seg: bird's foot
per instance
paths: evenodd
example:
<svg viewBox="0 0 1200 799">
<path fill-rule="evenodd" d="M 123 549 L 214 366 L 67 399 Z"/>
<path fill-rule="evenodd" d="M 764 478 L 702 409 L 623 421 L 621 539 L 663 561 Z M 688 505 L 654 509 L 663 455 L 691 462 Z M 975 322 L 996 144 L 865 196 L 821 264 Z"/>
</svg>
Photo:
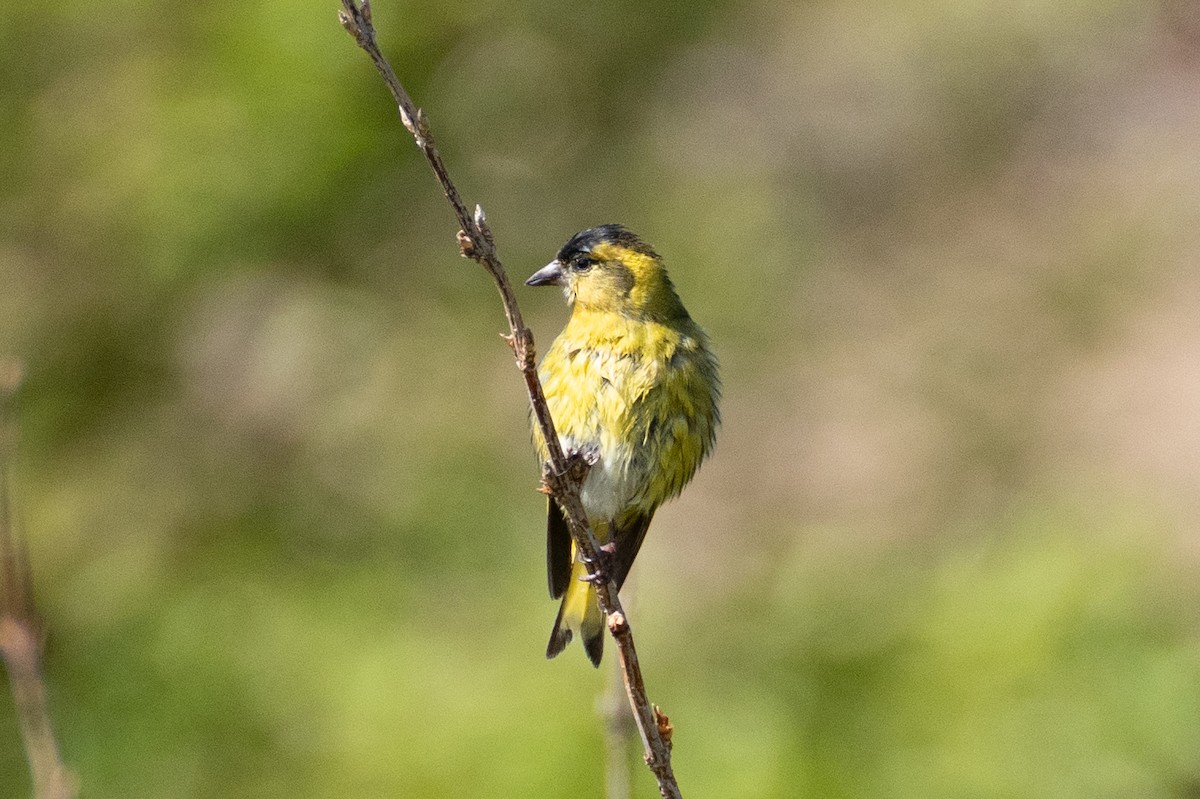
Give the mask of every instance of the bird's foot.
<svg viewBox="0 0 1200 799">
<path fill-rule="evenodd" d="M 586 447 L 580 448 L 570 447 L 565 452 L 567 464 L 567 474 L 574 480 L 580 483 L 585 479 L 589 470 L 599 462 L 599 450 L 595 447 Z"/>
<path fill-rule="evenodd" d="M 600 546 L 596 553 L 596 558 L 581 557 L 581 561 L 587 566 L 595 565 L 594 569 L 589 568 L 588 573 L 578 579 L 593 584 L 607 583 L 609 579 L 613 557 L 616 550 L 614 542 L 609 542 Z"/>
</svg>

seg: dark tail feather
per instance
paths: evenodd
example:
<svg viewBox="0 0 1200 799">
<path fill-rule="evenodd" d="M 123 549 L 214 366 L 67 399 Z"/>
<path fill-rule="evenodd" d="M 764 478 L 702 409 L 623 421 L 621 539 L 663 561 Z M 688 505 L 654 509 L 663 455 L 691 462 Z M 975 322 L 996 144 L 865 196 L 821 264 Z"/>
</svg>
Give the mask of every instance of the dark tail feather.
<svg viewBox="0 0 1200 799">
<path fill-rule="evenodd" d="M 562 652 L 573 637 L 571 629 L 562 625 L 564 601 L 560 606 L 547 647 L 546 654 L 547 659 L 553 658 Z"/>
<path fill-rule="evenodd" d="M 554 658 L 563 651 L 573 638 L 573 633 L 571 629 L 563 624 L 563 616 L 566 603 L 565 596 L 554 623 L 547 647 L 546 654 L 548 659 Z M 582 632 L 584 649 L 588 658 L 594 666 L 599 667 L 603 653 L 604 637 L 604 624 L 595 625 L 593 630 L 585 622 Z"/>
<path fill-rule="evenodd" d="M 603 652 L 604 638 L 604 630 L 602 625 L 598 630 L 592 631 L 584 631 L 583 645 L 585 649 L 587 656 L 593 665 L 598 668 L 601 662 Z"/>
</svg>

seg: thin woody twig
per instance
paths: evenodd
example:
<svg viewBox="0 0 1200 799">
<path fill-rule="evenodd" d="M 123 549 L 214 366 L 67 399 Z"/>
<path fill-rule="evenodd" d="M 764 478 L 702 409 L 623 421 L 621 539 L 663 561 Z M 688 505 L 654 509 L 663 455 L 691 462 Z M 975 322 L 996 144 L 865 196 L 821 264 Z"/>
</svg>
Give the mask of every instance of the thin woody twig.
<svg viewBox="0 0 1200 799">
<path fill-rule="evenodd" d="M 502 266 L 482 208 L 477 205 L 472 215 L 452 182 L 434 142 L 426 116 L 416 107 L 377 45 L 369 0 L 341 0 L 340 22 L 372 60 L 396 102 L 400 118 L 433 169 L 459 223 L 458 241 L 462 255 L 478 262 L 493 278 L 502 300 L 511 333 L 506 337 L 525 381 L 532 411 L 548 451 L 548 466 L 543 475 L 544 488 L 562 507 L 575 542 L 592 578 L 596 576 L 600 565 L 599 546 L 589 527 L 579 495 L 589 465 L 579 456 L 568 457 L 561 447 L 536 370 L 536 358 L 532 333 L 524 324 L 512 287 Z M 630 626 L 622 609 L 615 585 L 608 581 L 595 580 L 598 600 L 616 644 L 625 688 L 643 744 L 646 763 L 656 777 L 661 795 L 666 799 L 678 799 L 681 795 L 670 762 L 669 726 L 663 727 L 665 717 L 648 701 Z"/>
<path fill-rule="evenodd" d="M 632 799 L 631 755 L 636 728 L 629 704 L 625 696 L 623 674 L 619 660 L 608 665 L 605 689 L 598 699 L 597 711 L 604 727 L 605 755 L 605 799 Z M 628 579 L 625 586 L 627 594 L 631 584 Z"/>
<path fill-rule="evenodd" d="M 7 413 L 9 400 L 15 394 L 21 378 L 21 365 L 12 359 L 0 358 L 0 657 L 4 661 L 13 696 L 36 799 L 74 799 L 78 792 L 76 780 L 62 762 L 49 714 L 46 688 L 42 671 L 42 627 L 34 605 L 31 574 L 26 548 L 15 532 L 8 491 L 8 460 L 14 447 L 15 433 L 11 430 Z"/>
</svg>

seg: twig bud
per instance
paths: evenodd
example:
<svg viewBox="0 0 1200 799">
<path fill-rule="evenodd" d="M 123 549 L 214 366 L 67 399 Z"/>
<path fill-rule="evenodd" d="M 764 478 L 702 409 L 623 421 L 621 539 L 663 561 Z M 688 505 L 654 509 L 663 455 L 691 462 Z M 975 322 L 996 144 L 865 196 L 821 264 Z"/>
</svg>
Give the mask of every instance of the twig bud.
<svg viewBox="0 0 1200 799">
<path fill-rule="evenodd" d="M 424 142 L 428 142 L 432 139 L 427 118 L 423 109 L 417 107 L 413 123 L 415 128 L 413 132 Z"/>
<path fill-rule="evenodd" d="M 470 235 L 463 230 L 459 230 L 456 236 L 460 249 L 460 255 L 465 258 L 473 258 L 476 253 L 474 242 Z"/>
<path fill-rule="evenodd" d="M 668 717 L 657 704 L 651 704 L 652 709 L 656 726 L 660 736 L 664 743 L 669 749 L 672 745 L 673 726 Z"/>
<path fill-rule="evenodd" d="M 482 206 L 477 204 L 475 208 L 474 219 L 476 226 L 480 233 L 489 244 L 494 244 L 492 233 L 489 226 Z"/>
</svg>

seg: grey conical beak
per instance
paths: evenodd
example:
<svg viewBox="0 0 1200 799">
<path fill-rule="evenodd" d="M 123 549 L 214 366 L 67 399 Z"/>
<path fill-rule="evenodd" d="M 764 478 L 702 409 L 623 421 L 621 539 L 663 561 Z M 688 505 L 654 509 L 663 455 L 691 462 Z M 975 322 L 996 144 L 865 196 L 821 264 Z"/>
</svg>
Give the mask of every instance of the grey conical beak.
<svg viewBox="0 0 1200 799">
<path fill-rule="evenodd" d="M 536 272 L 526 280 L 526 285 L 530 286 L 561 285 L 564 276 L 562 263 L 556 259 Z"/>
</svg>

